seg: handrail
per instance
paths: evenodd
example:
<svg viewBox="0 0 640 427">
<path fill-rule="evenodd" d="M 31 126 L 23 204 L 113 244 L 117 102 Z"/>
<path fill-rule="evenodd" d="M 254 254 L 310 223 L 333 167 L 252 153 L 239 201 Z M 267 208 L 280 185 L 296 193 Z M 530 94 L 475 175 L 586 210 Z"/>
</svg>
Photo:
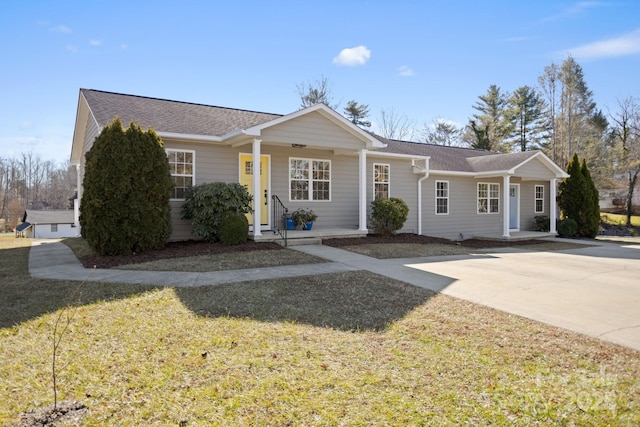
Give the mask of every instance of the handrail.
<svg viewBox="0 0 640 427">
<path fill-rule="evenodd" d="M 272 230 L 274 234 L 279 234 L 283 238 L 284 242 L 284 247 L 287 247 L 287 220 L 289 217 L 288 208 L 286 208 L 277 195 L 272 195 L 272 206 L 273 230 Z"/>
</svg>

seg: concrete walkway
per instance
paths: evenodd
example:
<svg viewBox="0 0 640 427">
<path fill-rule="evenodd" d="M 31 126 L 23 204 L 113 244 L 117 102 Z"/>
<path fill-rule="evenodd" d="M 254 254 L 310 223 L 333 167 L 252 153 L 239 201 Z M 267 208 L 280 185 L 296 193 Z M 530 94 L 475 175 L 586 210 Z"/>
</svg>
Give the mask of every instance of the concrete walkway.
<svg viewBox="0 0 640 427">
<path fill-rule="evenodd" d="M 590 241 L 584 248 L 551 252 L 537 252 L 510 248 L 488 251 L 475 255 L 380 260 L 340 249 L 319 245 L 299 246 L 290 248 L 326 259 L 326 263 L 203 273 L 175 272 L 153 272 L 129 270 L 84 269 L 66 245 L 56 242 L 35 242 L 30 252 L 29 269 L 33 278 L 119 282 L 172 286 L 198 286 L 254 280 L 323 274 L 335 272 L 365 270 L 421 287 L 578 332 L 640 350 L 640 240 L 629 242 Z"/>
</svg>

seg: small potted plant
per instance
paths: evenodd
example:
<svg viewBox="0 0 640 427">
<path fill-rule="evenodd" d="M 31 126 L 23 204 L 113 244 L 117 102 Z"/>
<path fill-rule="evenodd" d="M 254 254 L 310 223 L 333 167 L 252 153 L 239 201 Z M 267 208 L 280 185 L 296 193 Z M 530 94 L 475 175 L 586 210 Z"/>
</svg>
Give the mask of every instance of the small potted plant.
<svg viewBox="0 0 640 427">
<path fill-rule="evenodd" d="M 300 208 L 291 213 L 291 218 L 295 222 L 296 226 L 300 226 L 304 230 L 309 230 L 313 227 L 313 222 L 319 217 L 310 209 Z"/>
</svg>

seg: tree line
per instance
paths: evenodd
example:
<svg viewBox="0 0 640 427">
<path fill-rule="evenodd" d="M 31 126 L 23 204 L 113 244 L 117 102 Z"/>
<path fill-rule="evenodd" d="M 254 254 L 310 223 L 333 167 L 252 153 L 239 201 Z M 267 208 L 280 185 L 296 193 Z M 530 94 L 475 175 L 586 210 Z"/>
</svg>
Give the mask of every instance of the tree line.
<svg viewBox="0 0 640 427">
<path fill-rule="evenodd" d="M 475 112 L 463 126 L 439 117 L 419 128 L 404 115 L 394 110 L 382 110 L 376 123 L 381 136 L 391 139 L 404 139 L 440 145 L 468 147 L 502 153 L 535 150 L 541 150 L 565 171 L 574 154 L 585 161 L 598 188 L 604 189 L 625 188 L 625 206 L 628 216 L 632 211 L 632 201 L 640 170 L 640 99 L 631 96 L 621 100 L 606 114 L 596 105 L 580 64 L 569 55 L 561 64 L 552 63 L 544 68 L 535 86 L 523 85 L 509 93 L 496 84 L 490 85 L 486 93 L 479 96 L 473 106 Z M 314 84 L 298 85 L 302 109 L 320 101 L 336 110 L 328 80 L 324 76 Z M 368 105 L 350 100 L 342 113 L 357 126 L 370 127 L 372 122 L 365 120 L 369 113 Z"/>
<path fill-rule="evenodd" d="M 0 157 L 0 231 L 6 232 L 10 231 L 20 223 L 26 209 L 43 210 L 63 210 L 72 208 L 77 185 L 76 174 L 76 169 L 67 162 L 61 164 L 57 164 L 49 160 L 44 160 L 38 155 L 31 152 L 27 152 L 10 157 Z"/>
</svg>

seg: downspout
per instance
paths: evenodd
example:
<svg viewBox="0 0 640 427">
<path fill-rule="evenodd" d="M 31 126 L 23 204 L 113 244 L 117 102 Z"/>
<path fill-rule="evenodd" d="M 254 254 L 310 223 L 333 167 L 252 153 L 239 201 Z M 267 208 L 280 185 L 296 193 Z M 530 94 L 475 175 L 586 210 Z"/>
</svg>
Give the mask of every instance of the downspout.
<svg viewBox="0 0 640 427">
<path fill-rule="evenodd" d="M 422 182 L 429 177 L 429 159 L 425 159 L 425 175 L 418 180 L 418 224 L 418 235 L 422 235 Z"/>
</svg>

